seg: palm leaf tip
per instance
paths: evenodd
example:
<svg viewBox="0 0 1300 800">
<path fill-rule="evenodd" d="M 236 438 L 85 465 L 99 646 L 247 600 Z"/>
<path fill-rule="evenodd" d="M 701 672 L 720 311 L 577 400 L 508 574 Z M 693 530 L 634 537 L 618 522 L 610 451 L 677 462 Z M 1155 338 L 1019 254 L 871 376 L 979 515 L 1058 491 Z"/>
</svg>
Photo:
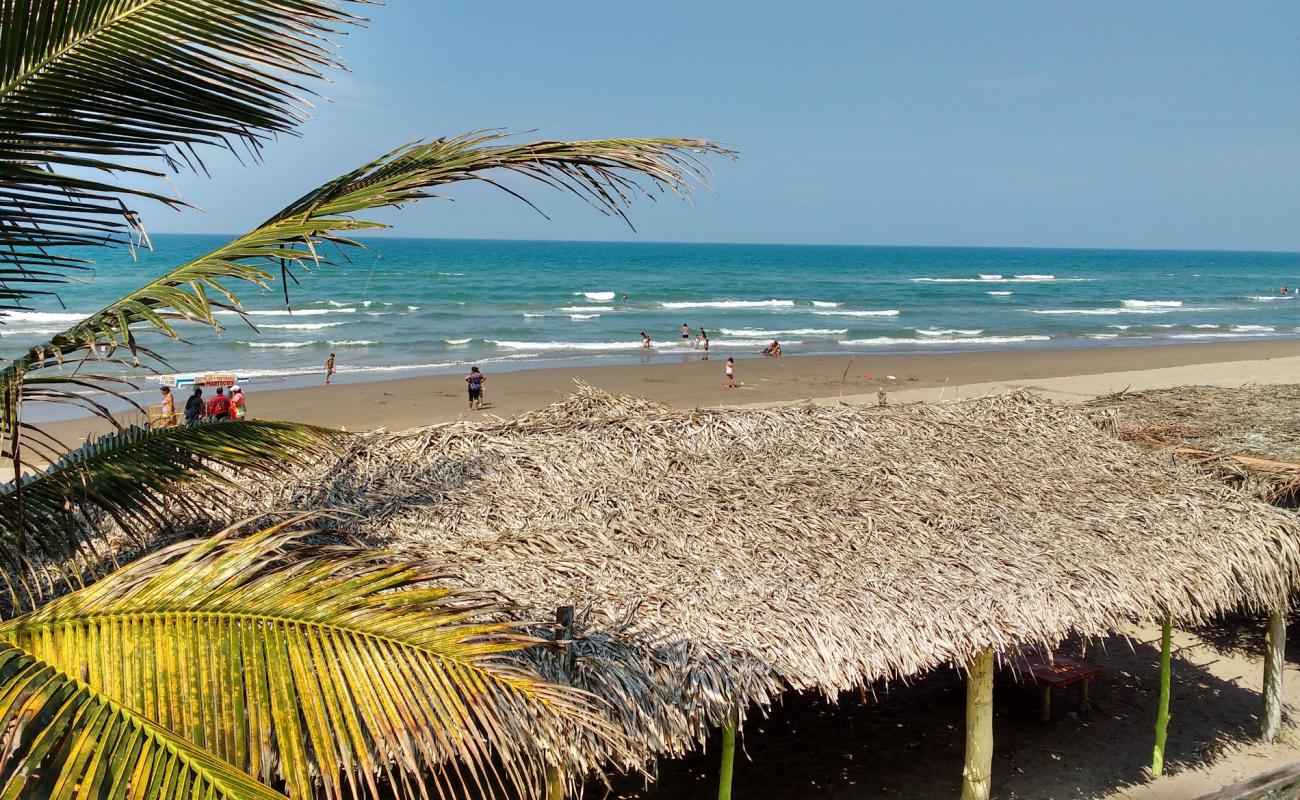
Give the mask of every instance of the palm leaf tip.
<svg viewBox="0 0 1300 800">
<path fill-rule="evenodd" d="M 430 583 L 440 572 L 393 554 L 322 542 L 324 531 L 291 529 L 293 519 L 237 539 L 230 535 L 173 546 L 24 616 L 0 624 L 0 641 L 8 641 L 108 692 L 125 706 L 143 707 L 194 742 L 265 781 L 284 781 L 293 797 L 307 797 L 318 788 L 328 796 L 383 797 L 385 780 L 421 786 L 426 779 L 452 796 L 537 796 L 549 762 L 584 771 L 610 755 L 621 758 L 630 750 L 595 697 L 544 682 L 518 655 L 537 641 L 478 594 Z M 604 747 L 577 754 L 566 744 L 578 738 Z"/>
</svg>

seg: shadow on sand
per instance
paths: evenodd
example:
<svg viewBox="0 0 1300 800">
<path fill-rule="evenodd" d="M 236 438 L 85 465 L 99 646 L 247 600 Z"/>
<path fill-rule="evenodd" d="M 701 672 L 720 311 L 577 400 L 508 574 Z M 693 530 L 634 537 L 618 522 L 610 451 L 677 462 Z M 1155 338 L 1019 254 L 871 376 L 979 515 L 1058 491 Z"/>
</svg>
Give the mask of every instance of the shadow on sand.
<svg viewBox="0 0 1300 800">
<path fill-rule="evenodd" d="M 908 686 L 877 687 L 875 699 L 846 692 L 835 705 L 818 696 L 791 693 L 767 718 L 750 717 L 738 744 L 733 796 L 779 800 L 802 798 L 956 797 L 960 786 L 963 752 L 965 687 L 956 670 L 939 670 Z M 1096 798 L 1148 780 L 1158 688 L 1158 644 L 1114 637 L 1090 643 L 1086 657 L 1105 671 L 1092 685 L 1092 712 L 1085 717 L 1077 713 L 1073 691 L 1058 692 L 1052 723 L 1040 723 L 1037 690 L 1004 670 L 995 689 L 994 798 Z M 1199 631 L 1206 641 L 1193 652 L 1175 653 L 1166 770 L 1175 773 L 1210 763 L 1228 747 L 1256 739 L 1259 729 L 1260 695 L 1233 683 L 1255 667 L 1224 670 L 1215 647 L 1248 649 L 1254 660 L 1261 656 L 1262 644 L 1247 631 L 1220 631 L 1218 640 Z M 716 740 L 706 753 L 660 763 L 658 781 L 647 788 L 639 778 L 620 778 L 609 797 L 651 800 L 704 800 L 716 797 Z M 1077 657 L 1080 643 L 1068 641 L 1058 652 Z M 606 796 L 600 786 L 588 796 Z M 1299 654 L 1290 646 L 1289 660 Z"/>
</svg>

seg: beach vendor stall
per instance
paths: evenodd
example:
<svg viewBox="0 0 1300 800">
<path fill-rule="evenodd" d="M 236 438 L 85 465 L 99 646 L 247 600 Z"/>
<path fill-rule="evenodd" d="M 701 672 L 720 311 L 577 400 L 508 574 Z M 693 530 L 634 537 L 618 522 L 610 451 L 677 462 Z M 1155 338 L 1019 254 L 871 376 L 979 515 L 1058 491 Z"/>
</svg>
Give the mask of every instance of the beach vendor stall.
<svg viewBox="0 0 1300 800">
<path fill-rule="evenodd" d="M 175 392 L 180 389 L 205 388 L 229 388 L 249 382 L 250 377 L 233 372 L 206 372 L 165 375 L 158 378 L 160 385 L 168 388 Z M 163 404 L 148 406 L 147 410 L 150 426 L 163 426 L 175 424 L 176 416 L 174 410 L 169 412 Z"/>
</svg>

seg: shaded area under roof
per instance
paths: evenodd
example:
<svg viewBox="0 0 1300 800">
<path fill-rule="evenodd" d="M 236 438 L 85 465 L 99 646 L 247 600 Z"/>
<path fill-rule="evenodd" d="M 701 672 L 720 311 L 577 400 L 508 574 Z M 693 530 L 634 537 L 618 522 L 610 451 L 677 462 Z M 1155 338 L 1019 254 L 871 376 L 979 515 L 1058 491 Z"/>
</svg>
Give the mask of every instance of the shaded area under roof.
<svg viewBox="0 0 1300 800">
<path fill-rule="evenodd" d="M 362 515 L 343 524 L 362 537 L 446 564 L 468 584 L 502 591 L 531 619 L 551 619 L 557 606 L 576 605 L 581 617 L 572 671 L 563 656 L 545 655 L 545 670 L 606 697 L 624 727 L 651 752 L 679 753 L 748 702 L 767 703 L 786 688 L 834 693 L 874 680 L 902 680 L 947 663 L 965 664 L 976 652 L 1032 642 L 1055 643 L 1068 634 L 1103 635 L 1129 623 L 1172 615 L 1177 622 L 1198 623 L 1229 607 L 1269 607 L 1293 584 L 1300 566 L 1300 527 L 1295 516 L 1250 499 L 1167 455 L 1132 446 L 1099 429 L 1088 415 L 1024 394 L 935 406 L 676 410 L 579 386 L 573 397 L 514 420 L 447 424 L 415 431 L 361 435 L 338 464 L 325 464 L 262 499 L 271 506 L 342 507 Z"/>
</svg>

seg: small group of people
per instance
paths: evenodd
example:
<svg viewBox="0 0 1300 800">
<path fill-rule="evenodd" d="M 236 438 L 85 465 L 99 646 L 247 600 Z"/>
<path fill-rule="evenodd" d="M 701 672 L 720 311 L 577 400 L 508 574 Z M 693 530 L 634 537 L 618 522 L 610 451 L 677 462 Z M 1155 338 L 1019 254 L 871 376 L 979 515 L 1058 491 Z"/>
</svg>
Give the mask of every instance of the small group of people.
<svg viewBox="0 0 1300 800">
<path fill-rule="evenodd" d="M 693 349 L 702 350 L 707 353 L 710 346 L 709 338 L 706 330 L 702 326 L 699 330 L 692 343 Z M 684 344 L 691 340 L 691 328 L 684 322 L 681 327 L 681 337 Z"/>
<path fill-rule="evenodd" d="M 773 340 L 769 345 L 765 346 L 762 352 L 763 355 L 769 357 L 780 357 L 782 353 L 781 345 L 777 340 Z"/>
<path fill-rule="evenodd" d="M 247 417 L 247 409 L 245 397 L 241 387 L 237 383 L 231 387 L 231 394 L 227 396 L 223 388 L 217 388 L 211 400 L 204 403 L 202 387 L 195 387 L 184 408 L 184 420 L 186 425 L 193 425 L 205 421 L 241 420 Z M 175 426 L 178 421 L 171 388 L 163 385 L 160 389 L 162 396 L 160 420 L 164 426 Z"/>
</svg>

